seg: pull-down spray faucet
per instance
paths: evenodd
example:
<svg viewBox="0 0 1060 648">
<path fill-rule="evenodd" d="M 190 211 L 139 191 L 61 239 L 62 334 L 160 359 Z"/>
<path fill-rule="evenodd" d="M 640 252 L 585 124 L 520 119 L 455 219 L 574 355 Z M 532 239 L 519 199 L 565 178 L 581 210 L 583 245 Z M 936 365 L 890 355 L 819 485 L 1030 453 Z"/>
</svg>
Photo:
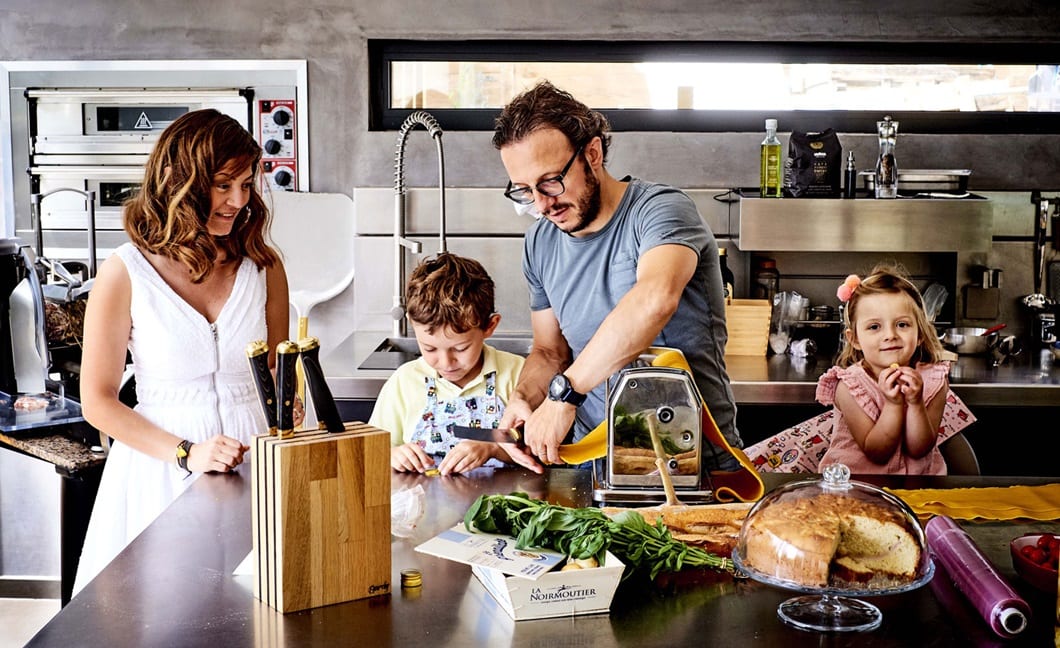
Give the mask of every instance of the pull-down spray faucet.
<svg viewBox="0 0 1060 648">
<path fill-rule="evenodd" d="M 423 126 L 435 141 L 438 155 L 440 219 L 439 226 L 439 252 L 446 252 L 444 155 L 442 145 L 442 130 L 436 119 L 426 111 L 416 111 L 409 115 L 400 128 L 396 149 L 395 166 L 395 204 L 394 237 L 395 271 L 393 305 L 391 313 L 394 320 L 393 335 L 399 337 L 407 337 L 407 325 L 404 292 L 405 260 L 404 247 L 418 255 L 422 249 L 421 243 L 406 238 L 404 159 L 406 142 L 409 132 L 417 125 Z"/>
</svg>

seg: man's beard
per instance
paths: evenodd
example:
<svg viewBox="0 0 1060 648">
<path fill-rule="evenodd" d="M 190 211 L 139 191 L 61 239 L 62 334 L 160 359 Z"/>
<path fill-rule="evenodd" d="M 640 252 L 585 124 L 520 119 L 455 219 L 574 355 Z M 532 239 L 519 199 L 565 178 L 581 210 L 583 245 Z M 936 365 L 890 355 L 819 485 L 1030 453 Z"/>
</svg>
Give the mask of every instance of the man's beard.
<svg viewBox="0 0 1060 648">
<path fill-rule="evenodd" d="M 583 161 L 586 180 L 585 181 L 587 191 L 583 197 L 575 203 L 569 203 L 565 206 L 576 208 L 579 215 L 577 222 L 568 230 L 563 230 L 568 234 L 573 234 L 585 229 L 595 221 L 599 215 L 601 204 L 601 197 L 600 184 L 587 161 Z"/>
</svg>

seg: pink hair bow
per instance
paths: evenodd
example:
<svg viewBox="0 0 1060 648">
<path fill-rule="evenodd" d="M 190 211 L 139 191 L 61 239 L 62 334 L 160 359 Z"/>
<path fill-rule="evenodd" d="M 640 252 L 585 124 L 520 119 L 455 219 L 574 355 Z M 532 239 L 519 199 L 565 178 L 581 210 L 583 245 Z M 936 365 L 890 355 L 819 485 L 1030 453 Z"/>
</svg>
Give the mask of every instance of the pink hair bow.
<svg viewBox="0 0 1060 648">
<path fill-rule="evenodd" d="M 836 294 L 839 300 L 844 303 L 848 302 L 853 293 L 860 284 L 861 280 L 857 275 L 852 274 L 847 276 L 843 283 L 838 288 Z"/>
</svg>

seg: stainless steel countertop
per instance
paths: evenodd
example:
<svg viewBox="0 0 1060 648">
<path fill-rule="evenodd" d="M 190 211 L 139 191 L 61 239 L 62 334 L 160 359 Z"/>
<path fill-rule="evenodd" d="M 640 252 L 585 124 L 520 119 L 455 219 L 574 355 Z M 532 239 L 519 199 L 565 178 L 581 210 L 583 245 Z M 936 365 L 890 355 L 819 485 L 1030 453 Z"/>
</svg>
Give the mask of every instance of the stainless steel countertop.
<svg viewBox="0 0 1060 648">
<path fill-rule="evenodd" d="M 961 356 L 951 368 L 950 383 L 955 392 L 970 406 L 1060 406 L 1060 365 L 1047 349 L 1033 352 L 1025 352 L 999 367 L 992 367 L 989 356 Z M 768 356 L 728 356 L 725 361 L 737 404 L 813 404 L 818 377 L 833 365 L 830 357 L 820 356 L 808 358 L 793 358 L 787 355 Z M 391 370 L 361 370 L 357 368 L 381 342 L 390 335 L 389 331 L 360 331 L 352 334 L 333 350 L 322 357 L 322 364 L 334 396 L 339 399 L 375 399 Z"/>
</svg>

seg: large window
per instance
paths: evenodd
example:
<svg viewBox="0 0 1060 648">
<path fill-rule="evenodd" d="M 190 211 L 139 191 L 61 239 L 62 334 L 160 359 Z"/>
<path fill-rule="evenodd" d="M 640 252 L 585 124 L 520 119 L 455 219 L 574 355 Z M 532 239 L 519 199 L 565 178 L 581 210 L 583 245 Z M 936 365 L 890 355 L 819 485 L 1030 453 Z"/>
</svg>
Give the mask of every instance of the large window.
<svg viewBox="0 0 1060 648">
<path fill-rule="evenodd" d="M 465 41 L 455 42 L 371 41 L 373 128 L 396 128 L 412 109 L 422 108 L 442 116 L 449 128 L 490 130 L 495 113 L 510 97 L 544 78 L 608 114 L 617 130 L 758 131 L 765 117 L 781 118 L 782 130 L 818 130 L 828 126 L 841 130 L 865 130 L 886 113 L 901 121 L 906 132 L 1056 132 L 1060 122 L 1060 85 L 1056 53 L 1042 46 L 909 44 L 884 46 L 869 44 L 633 43 L 609 42 L 581 43 Z"/>
</svg>

